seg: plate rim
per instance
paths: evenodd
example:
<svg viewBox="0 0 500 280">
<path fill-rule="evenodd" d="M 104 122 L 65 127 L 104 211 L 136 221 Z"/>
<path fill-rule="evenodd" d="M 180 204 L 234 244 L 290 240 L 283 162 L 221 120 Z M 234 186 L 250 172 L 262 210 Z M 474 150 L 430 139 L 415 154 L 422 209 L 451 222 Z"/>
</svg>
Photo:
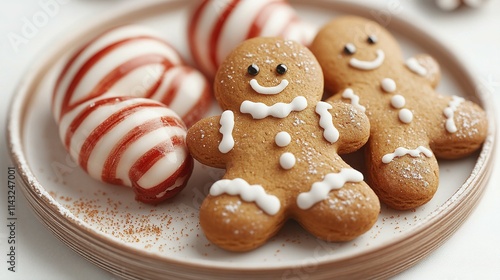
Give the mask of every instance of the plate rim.
<svg viewBox="0 0 500 280">
<path fill-rule="evenodd" d="M 22 191 L 38 218 L 65 244 L 82 255 L 88 260 L 109 271 L 109 267 L 92 260 L 81 252 L 81 248 L 74 248 L 54 231 L 43 218 L 42 213 L 53 216 L 56 220 L 70 222 L 66 225 L 71 230 L 79 229 L 82 237 L 92 238 L 112 248 L 115 254 L 121 251 L 140 256 L 147 257 L 156 262 L 166 262 L 177 268 L 211 270 L 219 272 L 279 272 L 297 267 L 300 263 L 294 264 L 281 263 L 267 267 L 250 266 L 246 267 L 228 266 L 226 261 L 222 262 L 207 260 L 203 262 L 186 259 L 182 260 L 127 246 L 123 246 L 123 242 L 84 226 L 86 223 L 69 212 L 63 213 L 64 206 L 57 202 L 45 189 L 33 173 L 24 152 L 23 143 L 23 125 L 30 96 L 34 95 L 35 89 L 40 83 L 44 72 L 54 64 L 59 52 L 76 39 L 100 29 L 107 28 L 127 19 L 141 17 L 142 14 L 165 9 L 171 5 L 190 5 L 181 0 L 149 0 L 140 3 L 134 2 L 119 6 L 112 16 L 102 14 L 86 26 L 66 37 L 59 36 L 60 44 L 46 53 L 27 71 L 15 90 L 15 97 L 12 99 L 7 121 L 7 136 L 9 153 L 20 175 L 23 185 Z M 425 38 L 432 45 L 442 51 L 444 56 L 439 59 L 453 62 L 467 82 L 463 82 L 475 86 L 475 95 L 469 94 L 479 100 L 481 106 L 487 114 L 489 123 L 489 131 L 470 176 L 447 201 L 419 221 L 412 231 L 405 232 L 392 241 L 376 245 L 363 251 L 339 258 L 333 261 L 336 265 L 348 263 L 356 258 L 369 259 L 392 246 L 403 246 L 437 226 L 447 217 L 454 218 L 447 222 L 454 227 L 444 233 L 445 237 L 434 242 L 431 249 L 424 252 L 410 263 L 402 268 L 393 271 L 399 272 L 417 262 L 444 242 L 462 224 L 478 202 L 486 186 L 493 168 L 492 162 L 496 148 L 496 123 L 493 104 L 486 101 L 490 94 L 485 87 L 480 87 L 477 80 L 454 53 L 441 42 L 418 27 L 396 15 L 392 15 L 392 30 L 395 23 L 399 29 L 409 29 L 416 38 Z M 313 1 L 296 0 L 291 3 L 303 3 L 309 5 L 324 5 L 330 8 L 337 7 L 341 10 L 356 10 L 357 15 L 365 16 L 375 9 L 357 4 L 341 1 L 311 0 Z M 319 272 L 331 270 L 327 266 L 332 266 L 332 260 L 315 260 Z M 469 204 L 460 217 L 453 213 L 459 210 L 460 203 L 467 196 Z"/>
</svg>

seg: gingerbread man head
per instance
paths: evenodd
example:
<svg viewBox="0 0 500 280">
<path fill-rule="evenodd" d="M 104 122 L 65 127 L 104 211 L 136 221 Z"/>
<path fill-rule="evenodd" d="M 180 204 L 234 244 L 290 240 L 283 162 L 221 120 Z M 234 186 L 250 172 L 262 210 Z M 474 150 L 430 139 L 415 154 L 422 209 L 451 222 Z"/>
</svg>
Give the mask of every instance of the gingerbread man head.
<svg viewBox="0 0 500 280">
<path fill-rule="evenodd" d="M 240 52 L 233 52 L 225 61 L 218 70 L 214 88 L 216 98 L 223 110 L 239 111 L 240 105 L 246 100 L 270 105 L 282 102 L 290 102 L 295 98 L 301 96 L 309 103 L 314 104 L 321 99 L 323 88 L 323 77 L 321 68 L 310 52 L 305 48 L 301 47 L 292 41 L 276 40 L 248 40 Z"/>
<path fill-rule="evenodd" d="M 332 241 L 350 240 L 367 231 L 376 221 L 380 207 L 377 197 L 363 181 L 363 175 L 346 164 L 338 154 L 352 152 L 360 148 L 367 141 L 369 126 L 366 116 L 354 106 L 340 102 L 332 103 L 320 101 L 323 91 L 323 78 L 320 66 L 310 51 L 300 44 L 275 38 L 256 38 L 245 41 L 229 55 L 218 70 L 215 81 L 215 97 L 224 111 L 222 115 L 204 119 L 194 125 L 188 132 L 187 141 L 188 147 L 194 158 L 202 163 L 227 170 L 223 178 L 214 183 L 200 210 L 200 223 L 208 239 L 223 248 L 235 251 L 246 251 L 262 245 L 279 230 L 287 219 L 294 218 L 307 230 L 322 239 Z"/>
<path fill-rule="evenodd" d="M 389 32 L 377 23 L 358 17 L 347 16 L 335 19 L 320 30 L 311 47 L 321 65 L 325 75 L 325 87 L 329 92 L 334 94 L 333 99 L 339 99 L 352 104 L 367 113 L 371 126 L 370 139 L 366 148 L 369 181 L 370 185 L 376 192 L 381 200 L 391 207 L 398 209 L 409 209 L 420 206 L 430 200 L 436 191 L 439 183 L 437 157 L 452 159 L 468 155 L 479 148 L 487 135 L 487 122 L 485 114 L 479 106 L 461 97 L 439 95 L 435 90 L 440 78 L 439 66 L 429 55 L 419 55 L 405 61 L 398 44 Z"/>
</svg>

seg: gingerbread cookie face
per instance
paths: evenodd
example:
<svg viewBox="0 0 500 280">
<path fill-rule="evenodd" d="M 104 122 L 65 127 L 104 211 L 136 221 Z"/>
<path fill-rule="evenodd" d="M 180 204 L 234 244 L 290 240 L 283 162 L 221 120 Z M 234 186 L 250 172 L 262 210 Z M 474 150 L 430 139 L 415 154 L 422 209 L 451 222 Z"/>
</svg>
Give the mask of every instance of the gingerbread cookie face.
<svg viewBox="0 0 500 280">
<path fill-rule="evenodd" d="M 269 106 L 281 102 L 292 103 L 296 97 L 301 96 L 308 102 L 317 102 L 321 97 L 323 84 L 321 68 L 315 60 L 310 60 L 311 55 L 308 50 L 290 41 L 275 41 L 264 42 L 257 40 L 248 40 L 242 50 L 241 46 L 229 55 L 219 69 L 214 86 L 216 98 L 223 110 L 237 111 L 242 103 L 247 100 L 257 103 L 265 104 Z M 301 101 L 295 101 L 296 106 L 300 106 Z"/>
<path fill-rule="evenodd" d="M 338 154 L 352 152 L 358 149 L 367 141 L 369 126 L 366 116 L 351 104 L 321 102 L 323 83 L 321 68 L 309 50 L 299 44 L 274 38 L 257 38 L 246 41 L 233 51 L 223 63 L 216 76 L 215 85 L 215 95 L 224 112 L 220 115 L 202 120 L 189 129 L 187 139 L 188 147 L 194 158 L 204 164 L 227 169 L 226 173 L 222 179 L 214 183 L 200 210 L 200 223 L 208 239 L 223 248 L 235 251 L 251 250 L 263 244 L 278 231 L 287 219 L 294 218 L 308 231 L 320 238 L 331 241 L 341 241 L 350 240 L 367 231 L 376 221 L 380 205 L 373 191 L 363 182 L 363 175 L 346 164 Z"/>
<path fill-rule="evenodd" d="M 446 158 L 456 158 L 468 155 L 479 148 L 487 134 L 487 122 L 483 109 L 461 97 L 440 95 L 434 90 L 440 79 L 439 65 L 430 56 L 420 55 L 404 60 L 396 41 L 389 32 L 375 22 L 356 17 L 341 17 L 324 26 L 312 44 L 311 49 L 318 59 L 325 74 L 325 86 L 329 92 L 335 94 L 332 99 L 345 101 L 366 112 L 370 120 L 371 129 L 366 156 L 370 186 L 375 190 L 381 200 L 391 207 L 398 209 L 409 209 L 420 206 L 432 198 L 439 184 L 437 157 Z"/>
</svg>

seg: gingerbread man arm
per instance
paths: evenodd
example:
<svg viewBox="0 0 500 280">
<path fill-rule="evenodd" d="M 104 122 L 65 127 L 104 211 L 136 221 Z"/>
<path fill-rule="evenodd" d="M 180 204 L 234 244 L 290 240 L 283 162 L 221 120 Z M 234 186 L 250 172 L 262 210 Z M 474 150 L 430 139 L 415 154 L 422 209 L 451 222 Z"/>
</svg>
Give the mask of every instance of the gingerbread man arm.
<svg viewBox="0 0 500 280">
<path fill-rule="evenodd" d="M 332 114 L 334 125 L 339 132 L 339 139 L 337 143 L 338 147 L 338 153 L 341 154 L 351 153 L 361 148 L 368 140 L 370 132 L 370 126 L 368 118 L 363 112 L 352 105 L 343 102 L 335 101 L 331 98 L 326 101 L 334 108 L 328 111 Z"/>
<path fill-rule="evenodd" d="M 421 77 L 430 83 L 433 88 L 436 88 L 441 78 L 441 72 L 440 67 L 436 60 L 431 56 L 427 54 L 418 54 L 406 60 L 406 65 L 408 69 L 416 75 Z"/>
<path fill-rule="evenodd" d="M 220 131 L 221 126 L 220 124 L 221 116 L 215 116 L 207 118 L 201 120 L 189 128 L 186 139 L 188 148 L 194 158 L 203 164 L 218 168 L 225 168 L 226 154 L 220 151 L 220 144 L 223 138 L 223 136 Z"/>
<path fill-rule="evenodd" d="M 444 96 L 440 98 L 443 110 L 442 111 L 441 124 L 435 127 L 430 133 L 430 146 L 438 158 L 454 159 L 469 155 L 478 149 L 482 144 L 487 135 L 488 129 L 488 122 L 486 114 L 478 105 L 461 97 L 455 96 Z"/>
</svg>

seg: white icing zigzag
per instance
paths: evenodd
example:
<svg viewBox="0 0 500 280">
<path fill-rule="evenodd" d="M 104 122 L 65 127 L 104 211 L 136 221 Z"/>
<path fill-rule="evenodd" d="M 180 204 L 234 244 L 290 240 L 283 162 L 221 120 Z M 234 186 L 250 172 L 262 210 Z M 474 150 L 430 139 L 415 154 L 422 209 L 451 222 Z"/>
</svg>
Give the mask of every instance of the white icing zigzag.
<svg viewBox="0 0 500 280">
<path fill-rule="evenodd" d="M 227 110 L 222 113 L 220 120 L 220 124 L 221 126 L 219 130 L 219 131 L 222 135 L 222 139 L 219 145 L 219 151 L 222 153 L 228 153 L 234 146 L 235 142 L 232 133 L 234 126 L 234 114 L 231 110 Z"/>
<path fill-rule="evenodd" d="M 429 157 L 430 157 L 434 154 L 430 150 L 422 146 L 420 146 L 415 149 L 411 150 L 410 150 L 406 148 L 402 147 L 397 148 L 394 153 L 387 154 L 383 156 L 382 161 L 382 162 L 387 164 L 388 163 L 392 161 L 395 157 L 401 157 L 408 154 L 409 155 L 413 157 L 420 157 L 421 152 L 424 156 Z"/>
<path fill-rule="evenodd" d="M 331 143 L 335 143 L 339 138 L 339 132 L 334 125 L 333 122 L 332 116 L 328 110 L 333 108 L 329 103 L 321 101 L 317 103 L 315 112 L 320 116 L 319 124 L 324 130 L 324 131 L 323 135 L 325 139 Z"/>
<path fill-rule="evenodd" d="M 234 180 L 227 179 L 223 179 L 215 182 L 211 187 L 210 191 L 210 195 L 215 196 L 220 195 L 224 193 L 231 195 L 239 195 L 241 199 L 247 202 L 255 202 L 259 208 L 260 208 L 266 213 L 270 215 L 275 215 L 280 209 L 281 205 L 280 201 L 276 196 L 268 194 L 261 185 L 251 185 L 243 179 L 239 178 L 232 179 Z"/>
<path fill-rule="evenodd" d="M 446 122 L 445 126 L 447 131 L 451 133 L 455 133 L 457 130 L 457 128 L 454 121 L 454 113 L 462 102 L 464 102 L 464 98 L 456 96 L 453 96 L 447 108 L 445 108 L 443 112 L 447 119 Z"/>
<path fill-rule="evenodd" d="M 327 174 L 321 182 L 315 182 L 312 186 L 310 191 L 301 193 L 297 198 L 297 204 L 299 208 L 304 210 L 308 209 L 318 202 L 328 198 L 328 195 L 331 190 L 339 189 L 343 187 L 347 182 L 361 182 L 363 179 L 363 174 L 356 170 L 351 168 L 342 168 L 339 173 L 331 173 Z"/>
<path fill-rule="evenodd" d="M 248 113 L 252 115 L 253 119 L 262 119 L 266 117 L 271 116 L 278 118 L 284 118 L 288 116 L 292 111 L 301 111 L 307 108 L 307 99 L 303 96 L 298 96 L 293 99 L 291 103 L 284 103 L 280 102 L 273 105 L 269 106 L 263 103 L 248 101 L 250 100 L 245 100 L 240 107 L 240 113 Z"/>
<path fill-rule="evenodd" d="M 360 97 L 354 93 L 354 91 L 350 88 L 346 88 L 342 94 L 342 97 L 351 100 L 351 104 L 362 112 L 364 113 L 366 110 L 366 108 L 359 103 Z"/>
</svg>

